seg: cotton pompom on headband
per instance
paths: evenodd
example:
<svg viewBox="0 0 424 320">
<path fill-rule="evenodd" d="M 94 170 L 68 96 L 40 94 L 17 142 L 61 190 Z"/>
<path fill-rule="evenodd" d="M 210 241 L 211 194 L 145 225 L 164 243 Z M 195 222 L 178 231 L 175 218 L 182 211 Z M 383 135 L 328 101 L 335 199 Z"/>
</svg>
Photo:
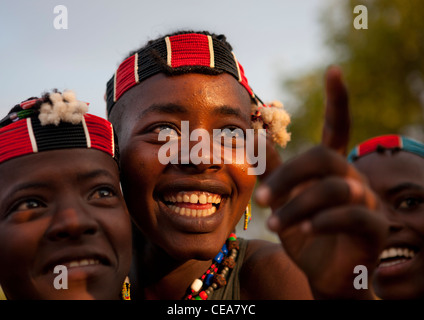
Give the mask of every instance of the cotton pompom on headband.
<svg viewBox="0 0 424 320">
<path fill-rule="evenodd" d="M 252 125 L 254 129 L 266 129 L 268 133 L 271 137 L 274 142 L 284 148 L 291 139 L 291 134 L 287 132 L 287 128 L 291 121 L 290 116 L 284 108 L 282 103 L 279 101 L 273 101 L 270 103 L 261 105 L 257 104 L 252 107 Z"/>
<path fill-rule="evenodd" d="M 39 118 L 41 125 L 45 125 L 50 124 L 58 125 L 61 121 L 70 123 L 75 124 L 81 123 L 84 114 L 88 112 L 88 104 L 84 102 L 77 100 L 74 92 L 70 90 L 66 90 L 61 94 L 57 92 L 51 93 L 49 97 L 52 103 L 45 102 L 41 105 L 40 110 Z"/>
</svg>

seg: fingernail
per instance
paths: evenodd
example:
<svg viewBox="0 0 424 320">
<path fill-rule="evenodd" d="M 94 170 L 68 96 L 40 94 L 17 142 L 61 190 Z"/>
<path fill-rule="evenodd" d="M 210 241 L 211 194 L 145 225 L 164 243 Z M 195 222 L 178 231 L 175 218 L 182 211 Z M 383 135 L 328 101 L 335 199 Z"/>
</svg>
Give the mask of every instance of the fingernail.
<svg viewBox="0 0 424 320">
<path fill-rule="evenodd" d="M 272 231 L 278 231 L 280 223 L 278 218 L 276 216 L 272 215 L 268 218 L 267 225 L 268 223 L 268 228 Z"/>
<path fill-rule="evenodd" d="M 265 185 L 262 185 L 258 187 L 255 193 L 256 201 L 259 204 L 263 205 L 267 205 L 270 199 L 271 192 L 269 187 Z"/>
<path fill-rule="evenodd" d="M 312 224 L 310 220 L 306 220 L 302 222 L 301 223 L 299 227 L 301 232 L 306 233 L 307 233 L 311 232 L 312 228 Z"/>
<path fill-rule="evenodd" d="M 346 178 L 345 180 L 349 186 L 350 190 L 351 198 L 354 203 L 360 202 L 362 200 L 364 193 L 364 188 L 362 184 L 355 180 L 351 178 Z"/>
</svg>

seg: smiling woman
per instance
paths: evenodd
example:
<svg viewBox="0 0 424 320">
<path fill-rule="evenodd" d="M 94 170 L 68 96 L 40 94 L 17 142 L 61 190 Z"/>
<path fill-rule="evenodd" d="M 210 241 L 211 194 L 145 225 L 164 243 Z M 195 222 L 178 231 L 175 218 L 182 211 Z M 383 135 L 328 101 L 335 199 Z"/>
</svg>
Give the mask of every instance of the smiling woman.
<svg viewBox="0 0 424 320">
<path fill-rule="evenodd" d="M 0 283 L 8 299 L 119 299 L 131 262 L 131 232 L 128 212 L 120 190 L 117 157 L 112 126 L 107 120 L 86 113 L 87 105 L 76 100 L 72 92 L 55 92 L 39 98 L 32 98 L 16 106 L 0 123 L 0 174 L 1 178 L 0 195 Z M 55 284 L 57 276 L 61 276 L 62 287 Z M 66 273 L 58 275 L 56 271 L 58 266 Z"/>
<path fill-rule="evenodd" d="M 423 274 L 424 264 L 423 254 L 424 240 L 424 147 L 422 143 L 409 138 L 397 135 L 385 135 L 370 139 L 360 144 L 351 151 L 350 159 L 354 164 L 369 180 L 372 187 L 379 196 L 382 202 L 382 208 L 390 223 L 390 232 L 379 260 L 379 264 L 374 275 L 374 286 L 377 295 L 384 299 L 422 299 L 424 295 L 424 278 Z"/>
<path fill-rule="evenodd" d="M 250 87 L 241 66 L 224 36 L 200 32 L 179 32 L 150 42 L 145 47 L 132 53 L 121 64 L 107 85 L 107 107 L 110 120 L 117 129 L 121 153 L 120 163 L 122 168 L 121 181 L 125 198 L 136 226 L 143 234 L 143 240 L 137 241 L 131 278 L 135 287 L 136 299 L 236 299 L 273 297 L 274 291 L 251 290 L 261 278 L 251 277 L 251 272 L 269 257 L 289 272 L 282 280 L 288 290 L 279 291 L 276 297 L 311 297 L 306 280 L 277 244 L 237 239 L 234 233 L 235 227 L 247 208 L 257 177 L 251 173 L 252 161 L 244 151 L 248 130 L 267 129 L 270 139 L 284 147 L 291 137 L 285 130 L 291 119 L 281 105 L 271 107 L 263 104 Z M 266 160 L 265 149 L 261 149 L 256 141 L 255 147 Z M 265 253 L 263 261 L 252 257 Z M 240 158 L 238 148 L 243 151 Z M 278 270 L 276 277 L 282 276 Z"/>
</svg>

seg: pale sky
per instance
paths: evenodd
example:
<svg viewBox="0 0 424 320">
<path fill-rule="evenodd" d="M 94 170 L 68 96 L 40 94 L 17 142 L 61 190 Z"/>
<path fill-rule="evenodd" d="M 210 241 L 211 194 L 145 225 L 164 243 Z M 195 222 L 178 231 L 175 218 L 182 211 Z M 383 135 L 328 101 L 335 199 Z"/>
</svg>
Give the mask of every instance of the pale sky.
<svg viewBox="0 0 424 320">
<path fill-rule="evenodd" d="M 110 1 L 100 0 L 0 0 L 0 119 L 15 105 L 32 96 L 39 96 L 42 92 L 56 88 L 60 90 L 73 89 L 79 99 L 90 103 L 89 112 L 105 117 L 105 104 L 103 99 L 106 83 L 122 60 L 129 52 L 142 46 L 147 41 L 180 29 L 206 30 L 226 35 L 244 69 L 249 82 L 255 93 L 265 101 L 278 99 L 284 102 L 284 93 L 281 88 L 281 81 L 297 72 L 328 63 L 328 56 L 323 45 L 323 35 L 318 20 L 324 6 L 329 1 L 317 0 L 290 1 L 286 0 L 216 0 L 212 1 L 188 0 L 143 0 L 139 1 L 131 0 Z M 55 30 L 53 23 L 56 15 L 53 11 L 56 5 L 65 5 L 68 11 L 68 30 Z"/>
</svg>

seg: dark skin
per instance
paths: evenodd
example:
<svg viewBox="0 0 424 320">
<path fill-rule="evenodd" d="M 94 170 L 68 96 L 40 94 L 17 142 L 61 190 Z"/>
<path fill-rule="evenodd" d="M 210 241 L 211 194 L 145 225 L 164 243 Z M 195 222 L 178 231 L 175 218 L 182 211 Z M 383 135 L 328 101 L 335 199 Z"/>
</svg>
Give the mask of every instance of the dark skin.
<svg viewBox="0 0 424 320">
<path fill-rule="evenodd" d="M 131 229 L 129 215 L 119 185 L 119 173 L 117 164 L 107 153 L 93 149 L 62 149 L 27 155 L 12 159 L 0 164 L 0 240 L 2 244 L 0 248 L 0 282 L 8 299 L 51 300 L 119 299 L 123 282 L 128 273 L 131 261 Z M 65 265 L 68 269 L 68 289 L 58 290 L 54 288 L 54 280 L 59 274 L 52 273 L 55 265 Z M 72 261 L 77 261 L 79 265 L 70 266 Z"/>
<path fill-rule="evenodd" d="M 379 196 L 382 202 L 382 209 L 389 221 L 390 231 L 384 249 L 397 248 L 412 250 L 415 255 L 411 258 L 399 258 L 387 260 L 393 264 L 386 264 L 380 263 L 374 274 L 374 285 L 376 293 L 381 299 L 424 299 L 424 276 L 422 271 L 424 267 L 423 251 L 424 247 L 424 159 L 418 155 L 404 151 L 386 150 L 382 152 L 375 152 L 357 159 L 354 164 L 368 179 L 371 186 Z"/>
<path fill-rule="evenodd" d="M 189 120 L 190 130 L 197 128 L 205 129 L 212 135 L 213 129 L 238 128 L 245 130 L 250 128 L 250 117 L 251 101 L 247 92 L 230 74 L 213 75 L 193 74 L 168 77 L 160 73 L 144 81 L 124 94 L 115 107 L 126 108 L 117 132 L 121 151 L 122 185 L 129 210 L 137 226 L 144 233 L 144 241 L 136 242 L 135 262 L 131 277 L 137 298 L 156 299 L 181 299 L 192 282 L 203 274 L 242 216 L 254 188 L 256 177 L 246 173 L 249 166 L 246 161 L 242 164 L 194 164 L 174 164 L 162 165 L 158 159 L 159 150 L 164 142 L 158 143 L 158 131 L 166 130 L 180 134 L 181 121 Z M 242 299 L 312 299 L 306 277 L 291 261 L 280 245 L 258 240 L 250 240 L 248 246 L 240 281 Z M 164 199 L 165 195 L 186 191 L 204 191 L 219 195 L 222 200 L 215 214 L 199 218 L 181 216 L 169 210 Z M 118 121 L 114 115 L 115 109 L 110 116 L 111 122 Z M 263 268 L 268 265 L 274 266 L 265 272 Z M 190 148 L 197 143 L 192 141 Z"/>
<path fill-rule="evenodd" d="M 347 163 L 344 157 L 349 137 L 349 128 L 350 124 L 347 93 L 338 68 L 330 67 L 326 75 L 326 108 L 322 144 L 310 150 L 277 168 L 263 183 L 256 192 L 255 199 L 259 204 L 272 207 L 273 211 L 268 223 L 269 228 L 278 234 L 288 254 L 307 276 L 315 298 L 369 299 L 374 297 L 372 290 L 355 290 L 352 282 L 356 276 L 353 272 L 355 265 L 366 265 L 370 275 L 375 268 L 388 230 L 387 222 L 378 210 L 378 199 L 360 173 L 352 166 Z M 371 287 L 371 276 L 367 287 Z"/>
</svg>

